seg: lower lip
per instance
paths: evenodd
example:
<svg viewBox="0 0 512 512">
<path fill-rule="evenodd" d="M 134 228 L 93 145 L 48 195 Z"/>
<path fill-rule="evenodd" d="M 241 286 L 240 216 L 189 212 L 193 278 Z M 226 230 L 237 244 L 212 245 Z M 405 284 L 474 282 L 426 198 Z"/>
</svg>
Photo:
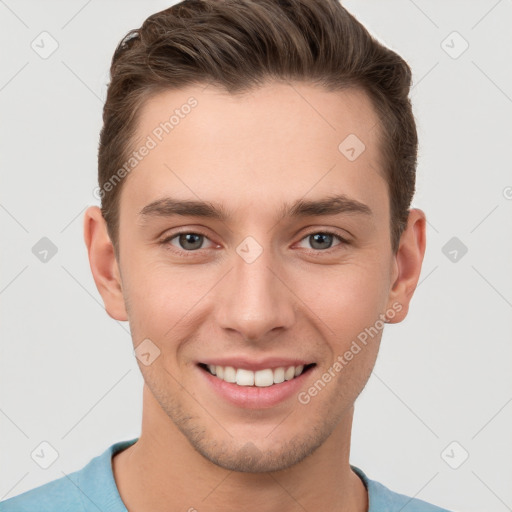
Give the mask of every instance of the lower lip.
<svg viewBox="0 0 512 512">
<path fill-rule="evenodd" d="M 305 379 L 310 374 L 314 367 L 291 380 L 265 387 L 247 386 L 240 386 L 234 383 L 229 383 L 213 375 L 206 370 L 198 367 L 200 372 L 212 387 L 216 393 L 229 402 L 238 407 L 252 409 L 263 409 L 273 407 L 297 394 L 304 383 Z"/>
</svg>

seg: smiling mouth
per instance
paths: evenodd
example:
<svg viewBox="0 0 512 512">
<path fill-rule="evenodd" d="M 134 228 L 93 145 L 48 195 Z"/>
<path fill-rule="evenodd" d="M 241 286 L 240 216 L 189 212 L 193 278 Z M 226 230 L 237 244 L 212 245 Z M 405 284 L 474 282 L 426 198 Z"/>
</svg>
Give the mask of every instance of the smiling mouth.
<svg viewBox="0 0 512 512">
<path fill-rule="evenodd" d="M 207 365 L 199 362 L 198 366 L 203 370 L 209 373 L 217 378 L 226 382 L 235 384 L 239 386 L 268 387 L 292 380 L 304 374 L 316 365 L 316 363 L 294 366 L 271 368 L 254 371 L 241 368 L 235 368 L 231 366 Z"/>
</svg>

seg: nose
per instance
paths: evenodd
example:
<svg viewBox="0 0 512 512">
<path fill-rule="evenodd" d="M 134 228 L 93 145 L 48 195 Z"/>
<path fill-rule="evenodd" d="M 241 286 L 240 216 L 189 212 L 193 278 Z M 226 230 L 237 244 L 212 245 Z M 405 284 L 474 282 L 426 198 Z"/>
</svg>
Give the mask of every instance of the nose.
<svg viewBox="0 0 512 512">
<path fill-rule="evenodd" d="M 220 295 L 216 308 L 218 325 L 225 330 L 238 333 L 246 342 L 262 342 L 291 327 L 295 320 L 292 286 L 287 282 L 281 267 L 271 255 L 269 250 L 264 250 L 255 261 L 249 262 L 235 252 L 233 256 L 233 269 L 226 277 L 219 291 Z"/>
</svg>

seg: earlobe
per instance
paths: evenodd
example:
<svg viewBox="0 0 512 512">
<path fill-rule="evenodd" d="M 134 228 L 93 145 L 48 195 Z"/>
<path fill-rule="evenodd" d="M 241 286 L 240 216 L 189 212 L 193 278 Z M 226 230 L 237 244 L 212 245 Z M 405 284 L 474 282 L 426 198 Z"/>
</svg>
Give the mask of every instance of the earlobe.
<svg viewBox="0 0 512 512">
<path fill-rule="evenodd" d="M 401 236 L 398 250 L 394 258 L 394 263 L 397 275 L 391 287 L 388 303 L 388 308 L 394 309 L 396 313 L 393 318 L 389 318 L 388 323 L 397 323 L 403 320 L 408 313 L 409 305 L 417 285 L 421 271 L 426 245 L 426 218 L 424 212 L 419 209 L 410 209 L 407 226 Z"/>
<path fill-rule="evenodd" d="M 114 319 L 121 321 L 129 320 L 126 310 L 122 291 L 120 274 L 112 243 L 108 235 L 106 223 L 99 207 L 95 206 L 91 206 L 86 211 L 84 217 L 84 240 L 87 248 L 90 266 L 96 286 L 103 299 L 107 313 Z"/>
</svg>

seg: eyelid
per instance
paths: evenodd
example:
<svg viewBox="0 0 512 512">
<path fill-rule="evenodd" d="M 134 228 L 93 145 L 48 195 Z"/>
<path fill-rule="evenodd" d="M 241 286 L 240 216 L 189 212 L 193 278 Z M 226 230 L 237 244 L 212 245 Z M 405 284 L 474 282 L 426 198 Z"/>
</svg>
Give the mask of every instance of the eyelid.
<svg viewBox="0 0 512 512">
<path fill-rule="evenodd" d="M 338 237 L 348 243 L 355 237 L 351 232 L 346 229 L 339 228 L 328 226 L 317 225 L 308 225 L 300 229 L 298 233 L 304 232 L 305 234 L 300 238 L 302 239 L 307 236 L 317 233 L 324 233 L 333 235 Z"/>
</svg>

